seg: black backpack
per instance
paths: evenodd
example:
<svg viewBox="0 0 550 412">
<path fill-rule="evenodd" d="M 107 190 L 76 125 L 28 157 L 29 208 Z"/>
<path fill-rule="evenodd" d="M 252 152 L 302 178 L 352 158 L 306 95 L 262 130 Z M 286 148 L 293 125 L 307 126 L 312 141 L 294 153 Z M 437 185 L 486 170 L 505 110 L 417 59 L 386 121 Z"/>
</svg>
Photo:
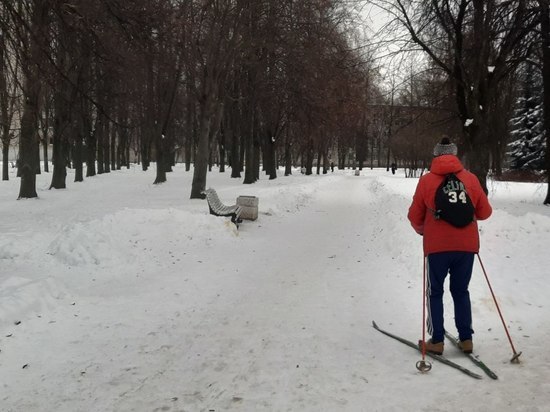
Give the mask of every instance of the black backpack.
<svg viewBox="0 0 550 412">
<path fill-rule="evenodd" d="M 445 178 L 438 188 L 435 194 L 435 212 L 434 214 L 436 219 L 441 219 L 456 227 L 462 228 L 474 221 L 474 207 L 463 183 L 453 172 L 445 176 Z"/>
</svg>

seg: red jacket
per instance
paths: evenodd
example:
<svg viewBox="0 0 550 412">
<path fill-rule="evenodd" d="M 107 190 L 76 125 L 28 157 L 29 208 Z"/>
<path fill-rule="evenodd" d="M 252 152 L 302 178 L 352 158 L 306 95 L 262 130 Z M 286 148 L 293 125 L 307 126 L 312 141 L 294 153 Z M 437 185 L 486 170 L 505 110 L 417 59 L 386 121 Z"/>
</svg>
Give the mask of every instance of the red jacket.
<svg viewBox="0 0 550 412">
<path fill-rule="evenodd" d="M 416 232 L 423 236 L 424 255 L 447 251 L 463 251 L 477 253 L 479 249 L 479 236 L 477 222 L 475 221 L 463 228 L 457 228 L 442 220 L 436 220 L 432 212 L 435 208 L 435 192 L 443 180 L 446 174 L 453 173 L 463 182 L 475 209 L 475 219 L 480 220 L 486 219 L 491 215 L 492 210 L 487 197 L 475 175 L 464 169 L 459 159 L 453 155 L 442 155 L 433 159 L 429 173 L 420 178 L 408 214 L 408 218 Z"/>
</svg>

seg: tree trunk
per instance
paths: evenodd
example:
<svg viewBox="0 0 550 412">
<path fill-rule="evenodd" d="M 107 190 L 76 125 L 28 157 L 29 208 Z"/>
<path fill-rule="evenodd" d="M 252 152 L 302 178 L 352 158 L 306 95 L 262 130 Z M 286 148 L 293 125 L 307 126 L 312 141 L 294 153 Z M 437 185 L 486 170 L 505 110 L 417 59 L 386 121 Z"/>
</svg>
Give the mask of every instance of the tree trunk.
<svg viewBox="0 0 550 412">
<path fill-rule="evenodd" d="M 2 180 L 6 181 L 9 180 L 8 157 L 9 159 L 9 146 L 11 138 L 10 133 L 10 123 L 8 111 L 9 104 L 8 91 L 7 72 L 5 62 L 5 37 L 0 30 L 0 108 L 1 130 L 2 156 L 3 161 Z"/>
<path fill-rule="evenodd" d="M 191 161 L 192 161 L 193 147 L 193 140 L 192 136 L 188 136 L 186 137 L 185 150 L 185 171 L 190 171 Z"/>
<path fill-rule="evenodd" d="M 151 147 L 149 134 L 146 129 L 144 132 L 142 130 L 142 135 L 140 145 L 140 150 L 142 161 L 142 169 L 143 171 L 147 171 L 150 165 L 151 153 Z"/>
<path fill-rule="evenodd" d="M 126 158 L 126 165 L 127 169 L 130 169 L 130 144 L 128 139 L 127 141 L 125 154 Z"/>
<path fill-rule="evenodd" d="M 86 145 L 86 177 L 95 176 L 96 174 L 96 164 L 97 142 L 96 137 L 98 124 L 97 119 L 94 130 L 92 130 L 90 113 L 86 113 L 86 117 L 85 121 L 86 127 L 85 137 Z"/>
<path fill-rule="evenodd" d="M 209 142 L 210 131 L 213 111 L 213 107 L 215 103 L 213 95 L 207 95 L 202 110 L 199 126 L 198 143 L 197 152 L 195 158 L 194 169 L 191 194 L 190 198 L 193 199 L 204 198 L 203 192 L 206 188 L 206 180 L 210 153 Z"/>
<path fill-rule="evenodd" d="M 486 114 L 482 114 L 477 123 L 475 122 L 467 126 L 464 124 L 464 135 L 466 140 L 465 145 L 464 166 L 477 176 L 480 183 L 485 193 L 488 193 L 487 184 L 487 176 L 490 164 L 490 156 L 488 119 L 486 118 Z"/>
<path fill-rule="evenodd" d="M 124 157 L 124 146 L 125 142 L 123 137 L 122 135 L 122 131 L 120 126 L 116 126 L 115 128 L 117 136 L 118 146 L 117 144 L 116 152 L 115 156 L 116 156 L 115 164 L 116 170 L 121 170 L 123 162 L 124 162 L 123 155 Z M 123 121 L 122 120 L 120 115 L 119 118 L 119 122 Z"/>
<path fill-rule="evenodd" d="M 163 183 L 167 181 L 166 174 L 166 169 L 165 165 L 166 161 L 165 146 L 165 142 L 166 138 L 161 132 L 156 132 L 154 138 L 155 143 L 156 161 L 156 177 L 153 184 Z"/>
<path fill-rule="evenodd" d="M 48 135 L 46 134 L 42 140 L 43 156 L 44 171 L 49 174 L 49 166 L 48 147 Z"/>
<path fill-rule="evenodd" d="M 73 159 L 73 164 L 75 171 L 75 177 L 74 182 L 83 182 L 83 164 L 82 157 L 83 159 L 82 153 L 83 149 L 82 144 L 82 137 L 79 132 L 77 132 L 76 139 L 73 149 L 74 150 Z"/>
<path fill-rule="evenodd" d="M 117 149 L 117 132 L 116 127 L 114 124 L 112 130 L 110 134 L 111 135 L 110 142 L 110 156 L 111 170 L 117 170 L 116 160 L 117 156 L 116 157 Z"/>
<path fill-rule="evenodd" d="M 36 185 L 36 153 L 38 149 L 38 132 L 39 106 L 41 90 L 40 62 L 42 61 L 42 54 L 41 45 L 37 43 L 43 39 L 37 35 L 30 35 L 29 55 L 24 56 L 23 105 L 23 113 L 21 119 L 21 126 L 19 146 L 19 163 L 18 172 L 21 176 L 19 198 L 37 198 Z M 32 12 L 30 31 L 37 33 L 45 32 L 44 28 L 47 24 L 49 6 L 47 0 L 36 0 Z"/>
<path fill-rule="evenodd" d="M 342 142 L 339 142 L 338 149 L 338 168 L 339 170 L 343 170 L 346 168 L 347 148 Z"/>
<path fill-rule="evenodd" d="M 67 163 L 65 154 L 68 137 L 68 132 L 71 125 L 70 103 L 68 100 L 67 85 L 63 82 L 57 85 L 54 100 L 54 119 L 53 142 L 53 150 L 52 159 L 53 169 L 52 180 L 50 185 L 50 189 L 62 189 L 66 188 L 66 177 L 67 173 L 66 168 Z M 62 64 L 64 66 L 64 59 Z"/>
<path fill-rule="evenodd" d="M 287 141 L 285 145 L 285 176 L 288 176 L 292 174 L 292 156 L 291 152 L 292 144 L 288 141 Z M 287 138 L 288 140 L 288 135 L 287 134 Z"/>
<path fill-rule="evenodd" d="M 239 138 L 240 132 L 239 134 L 240 128 L 231 130 L 231 154 L 230 152 L 231 160 L 231 178 L 241 178 L 241 173 L 242 167 L 240 151 L 241 147 L 241 143 Z M 233 117 L 232 120 L 232 125 L 236 126 L 238 124 Z M 234 112 L 232 109 L 231 112 L 234 116 Z"/>
<path fill-rule="evenodd" d="M 96 144 L 95 133 L 89 133 L 86 140 L 86 177 L 96 176 Z"/>
<path fill-rule="evenodd" d="M 322 153 L 320 149 L 317 153 L 317 157 L 316 174 L 319 175 L 320 175 L 321 167 L 322 157 Z"/>
<path fill-rule="evenodd" d="M 96 135 L 97 159 L 97 174 L 104 174 L 104 136 L 105 130 L 104 125 L 105 121 L 104 116 L 100 114 L 99 116 L 100 120 L 96 124 L 95 137 Z"/>
<path fill-rule="evenodd" d="M 85 129 L 84 123 L 84 119 L 83 106 L 80 106 L 80 110 L 75 121 L 74 126 L 73 134 L 74 138 L 73 153 L 73 164 L 75 171 L 75 182 L 81 182 L 84 180 L 83 173 L 83 145 Z"/>
<path fill-rule="evenodd" d="M 187 75 L 191 78 L 187 83 L 187 106 L 185 136 L 185 170 L 189 172 L 196 139 L 196 103 L 193 94 L 192 85 L 194 81 L 194 71 L 192 68 Z"/>
<path fill-rule="evenodd" d="M 314 151 L 312 138 L 310 137 L 308 140 L 307 145 L 305 151 L 305 166 L 306 170 L 305 174 L 307 175 L 311 175 L 312 173 L 313 164 L 314 156 Z"/>
<path fill-rule="evenodd" d="M 254 165 L 253 163 L 254 177 L 254 183 L 260 179 L 260 164 L 261 150 L 258 133 L 258 129 L 255 124 L 253 135 L 253 157 Z"/>
<path fill-rule="evenodd" d="M 264 160 L 265 164 L 264 165 L 266 173 L 269 177 L 269 181 L 277 178 L 275 159 L 275 144 L 272 137 L 271 133 L 268 131 L 264 133 L 265 137 L 264 142 Z"/>
<path fill-rule="evenodd" d="M 53 169 L 52 180 L 50 185 L 50 189 L 62 189 L 66 188 L 66 162 L 64 146 L 66 143 L 61 135 L 54 132 L 53 150 L 52 161 L 53 165 Z"/>
<path fill-rule="evenodd" d="M 545 161 L 547 180 L 547 194 L 543 203 L 546 205 L 550 204 L 550 8 L 548 0 L 539 0 L 539 4 L 541 9 L 541 32 L 543 37 L 542 48 L 543 61 L 542 61 L 543 93 L 543 105 L 544 127 L 546 135 L 546 146 Z"/>
<path fill-rule="evenodd" d="M 9 170 L 8 166 L 9 160 L 9 144 L 10 143 L 6 144 L 3 139 L 2 154 L 3 163 L 2 172 L 2 180 L 7 181 L 9 180 Z"/>
<path fill-rule="evenodd" d="M 242 168 L 240 152 L 241 144 L 239 136 L 241 135 L 240 131 L 241 129 L 239 119 L 240 110 L 242 105 L 230 102 L 225 104 L 224 129 L 226 142 L 230 144 L 230 151 L 228 159 L 231 169 L 231 178 L 241 178 L 241 172 Z M 239 92 L 237 81 L 233 80 L 232 83 L 232 94 L 236 96 Z"/>
<path fill-rule="evenodd" d="M 110 158 L 111 136 L 110 138 L 111 132 L 111 128 L 110 123 L 107 119 L 103 124 L 104 133 L 103 136 L 104 164 L 103 173 L 110 173 Z"/>
<path fill-rule="evenodd" d="M 471 139 L 469 144 L 467 144 L 467 150 L 464 156 L 464 166 L 476 175 L 485 193 L 488 193 L 487 184 L 487 175 L 489 170 L 490 158 L 490 152 L 487 144 L 481 143 L 488 141 L 479 136 L 480 132 L 479 128 L 475 128 L 469 132 L 473 132 L 476 134 L 472 134 L 468 137 Z M 472 142 L 478 142 L 477 144 Z"/>
<path fill-rule="evenodd" d="M 21 120 L 21 130 L 19 146 L 18 170 L 21 178 L 20 184 L 19 199 L 24 198 L 33 198 L 37 197 L 36 186 L 36 175 L 35 171 L 36 167 L 35 162 L 36 161 L 35 152 L 37 144 L 37 125 L 39 112 L 38 105 L 41 85 L 37 70 L 29 69 L 25 81 L 25 86 L 23 112 Z"/>
<path fill-rule="evenodd" d="M 220 173 L 224 173 L 225 171 L 225 161 L 226 156 L 225 147 L 222 137 L 222 141 L 219 144 L 219 171 Z"/>
<path fill-rule="evenodd" d="M 123 166 L 130 167 L 130 162 L 129 158 L 130 154 L 130 143 L 129 141 L 128 130 L 123 126 L 119 128 L 119 134 L 120 140 L 119 147 L 118 162 L 117 169 L 120 170 Z M 126 122 L 128 117 L 124 116 L 122 121 Z"/>
<path fill-rule="evenodd" d="M 242 128 L 244 135 L 244 159 L 245 175 L 243 183 L 246 184 L 251 184 L 255 182 L 254 163 L 254 120 L 253 103 L 249 101 L 245 106 L 245 112 L 243 117 L 245 122 L 244 127 Z"/>
</svg>

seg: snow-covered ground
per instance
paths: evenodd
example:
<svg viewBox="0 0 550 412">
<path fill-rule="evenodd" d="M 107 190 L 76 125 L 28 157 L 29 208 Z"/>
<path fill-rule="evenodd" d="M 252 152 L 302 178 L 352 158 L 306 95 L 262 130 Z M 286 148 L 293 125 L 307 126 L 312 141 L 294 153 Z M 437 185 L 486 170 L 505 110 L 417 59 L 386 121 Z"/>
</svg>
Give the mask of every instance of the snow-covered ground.
<svg viewBox="0 0 550 412">
<path fill-rule="evenodd" d="M 226 205 L 241 195 L 259 196 L 259 220 L 243 222 L 238 232 L 227 219 L 209 215 L 205 200 L 189 200 L 192 174 L 177 166 L 164 185 L 153 185 L 154 169 L 144 173 L 137 166 L 75 183 L 68 175 L 68 190 L 47 190 L 52 174 L 38 175 L 38 199 L 16 201 L 20 181 L 0 182 L 0 411 L 48 411 L 435 411 L 550 411 L 550 252 L 550 208 L 542 206 L 546 185 L 510 183 L 490 183 L 494 216 L 481 224 L 482 258 L 517 350 L 523 352 L 519 366 L 508 362 L 513 354 L 480 267 L 476 262 L 471 288 L 474 315 L 475 351 L 499 376 L 499 380 L 476 380 L 434 360 L 431 372 L 421 375 L 414 366 L 421 356 L 418 352 L 373 330 L 372 323 L 414 341 L 422 336 L 422 239 L 410 228 L 406 215 L 417 179 L 405 179 L 401 170 L 394 176 L 384 170 L 363 170 L 360 177 L 349 170 L 318 176 L 294 175 L 247 185 L 225 173 L 209 172 L 207 185 L 215 188 Z M 480 370 L 448 343 L 445 355 L 475 372 Z M 446 326 L 453 332 L 452 303 L 446 294 Z"/>
</svg>

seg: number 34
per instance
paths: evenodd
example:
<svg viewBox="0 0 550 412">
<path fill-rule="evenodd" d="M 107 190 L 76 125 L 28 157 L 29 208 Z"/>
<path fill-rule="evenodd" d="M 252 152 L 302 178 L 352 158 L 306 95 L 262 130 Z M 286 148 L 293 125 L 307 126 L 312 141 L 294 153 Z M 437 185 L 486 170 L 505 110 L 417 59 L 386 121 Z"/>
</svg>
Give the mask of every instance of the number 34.
<svg viewBox="0 0 550 412">
<path fill-rule="evenodd" d="M 449 197 L 449 202 L 452 203 L 457 203 L 459 199 L 462 203 L 466 204 L 467 202 L 466 193 L 463 191 L 457 192 L 453 191 L 448 193 Z"/>
</svg>

